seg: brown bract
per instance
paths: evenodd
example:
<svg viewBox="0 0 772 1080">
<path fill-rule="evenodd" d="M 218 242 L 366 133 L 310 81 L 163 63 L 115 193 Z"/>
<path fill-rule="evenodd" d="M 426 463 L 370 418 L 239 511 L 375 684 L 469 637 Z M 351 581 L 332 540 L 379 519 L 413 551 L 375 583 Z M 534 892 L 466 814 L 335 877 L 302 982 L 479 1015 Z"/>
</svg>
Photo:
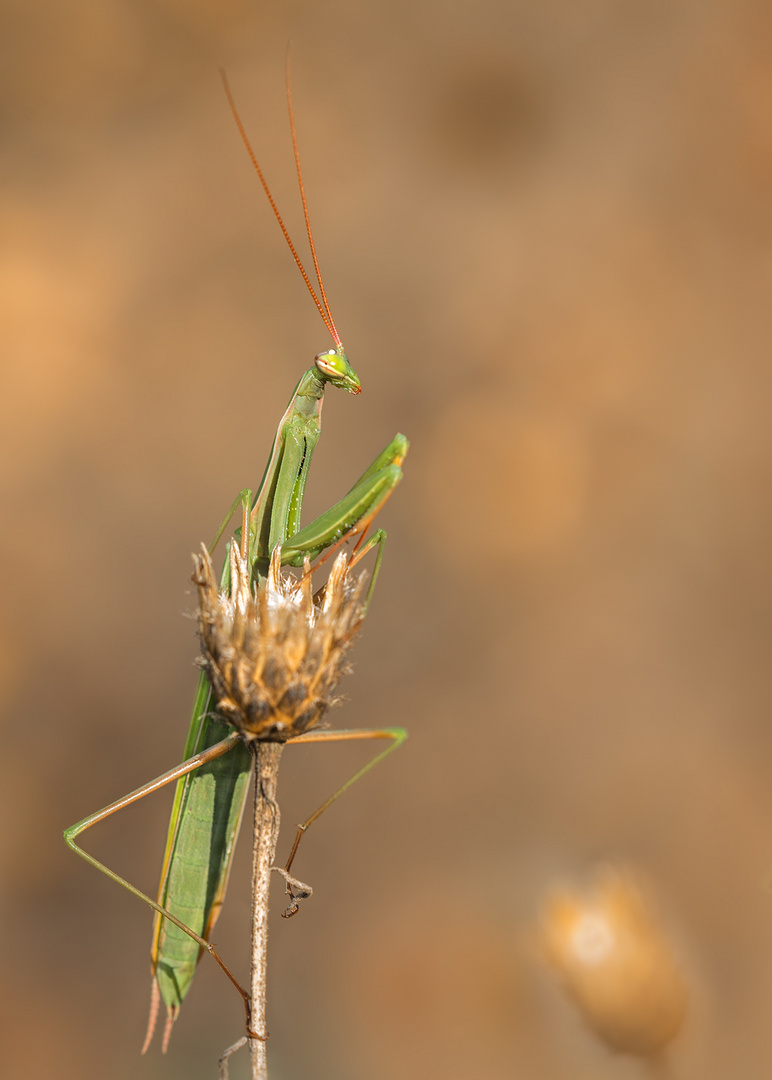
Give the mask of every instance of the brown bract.
<svg viewBox="0 0 772 1080">
<path fill-rule="evenodd" d="M 299 580 L 281 570 L 280 547 L 274 549 L 267 578 L 253 591 L 250 568 L 234 543 L 230 545 L 230 593 L 220 593 L 207 549 L 194 557 L 194 580 L 199 592 L 198 619 L 204 666 L 211 683 L 220 713 L 249 740 L 285 741 L 317 725 L 327 708 L 336 701 L 334 695 L 339 678 L 346 671 L 345 656 L 364 618 L 362 595 L 365 575 L 349 576 L 347 555 L 341 553 L 336 559 L 321 597 L 314 598 L 309 575 Z"/>
</svg>

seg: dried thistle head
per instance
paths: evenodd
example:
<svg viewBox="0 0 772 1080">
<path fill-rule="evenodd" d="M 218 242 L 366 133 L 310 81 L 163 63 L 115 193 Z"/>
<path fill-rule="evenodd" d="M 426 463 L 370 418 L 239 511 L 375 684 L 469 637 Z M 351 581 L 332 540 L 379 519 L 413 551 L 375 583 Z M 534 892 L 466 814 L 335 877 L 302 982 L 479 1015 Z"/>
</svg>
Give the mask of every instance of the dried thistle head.
<svg viewBox="0 0 772 1080">
<path fill-rule="evenodd" d="M 589 1026 L 613 1050 L 644 1056 L 659 1053 L 681 1029 L 687 1010 L 689 993 L 665 935 L 652 908 L 644 896 L 632 874 L 608 869 L 601 873 L 591 889 L 583 892 L 563 892 L 552 897 L 544 912 L 542 932 L 546 955 Z"/>
<path fill-rule="evenodd" d="M 202 546 L 202 553 L 194 557 L 194 580 L 199 592 L 198 620 L 204 667 L 211 682 L 219 712 L 249 739 L 285 741 L 315 726 L 335 699 L 334 694 L 340 676 L 346 671 L 345 656 L 365 616 L 362 595 L 365 575 L 349 576 L 346 556 L 342 552 L 335 561 L 320 599 L 313 596 L 309 575 L 299 581 L 281 570 L 280 547 L 274 549 L 267 577 L 253 591 L 249 562 L 241 557 L 237 544 L 230 544 L 230 593 L 219 592 L 208 551 Z"/>
</svg>

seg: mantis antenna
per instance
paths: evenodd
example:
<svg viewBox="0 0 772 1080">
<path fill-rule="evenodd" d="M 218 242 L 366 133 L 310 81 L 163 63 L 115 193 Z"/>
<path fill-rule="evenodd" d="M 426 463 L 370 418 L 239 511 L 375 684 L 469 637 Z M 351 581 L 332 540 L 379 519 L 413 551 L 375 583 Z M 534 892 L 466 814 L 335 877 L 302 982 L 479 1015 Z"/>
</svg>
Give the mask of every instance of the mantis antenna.
<svg viewBox="0 0 772 1080">
<path fill-rule="evenodd" d="M 320 271 L 311 227 L 302 175 L 292 104 L 289 65 L 288 59 L 286 75 L 286 84 L 292 142 L 305 223 L 320 295 L 315 290 L 293 243 L 250 143 L 236 106 L 224 70 L 220 72 L 227 99 L 243 142 L 296 264 L 320 314 L 339 351 L 343 347 L 327 299 Z"/>
</svg>

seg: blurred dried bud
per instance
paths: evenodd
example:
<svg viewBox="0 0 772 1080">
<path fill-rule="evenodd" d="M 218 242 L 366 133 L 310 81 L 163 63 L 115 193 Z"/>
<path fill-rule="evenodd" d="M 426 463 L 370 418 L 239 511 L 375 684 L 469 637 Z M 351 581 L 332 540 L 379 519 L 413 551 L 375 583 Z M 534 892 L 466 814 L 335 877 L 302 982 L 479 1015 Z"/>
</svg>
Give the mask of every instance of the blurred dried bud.
<svg viewBox="0 0 772 1080">
<path fill-rule="evenodd" d="M 320 599 L 313 596 L 308 574 L 299 581 L 281 569 L 279 546 L 274 550 L 267 578 L 253 592 L 249 565 L 232 542 L 230 549 L 230 593 L 220 593 L 215 580 L 211 559 L 205 547 L 194 559 L 195 568 L 193 580 L 199 591 L 199 627 L 204 666 L 213 688 L 219 712 L 249 739 L 284 741 L 315 726 L 335 699 L 334 692 L 341 675 L 345 672 L 345 656 L 364 618 L 362 597 L 364 574 L 353 580 L 349 575 L 346 555 L 342 553 L 336 558 Z"/>
<path fill-rule="evenodd" d="M 593 886 L 583 894 L 566 892 L 554 895 L 544 911 L 542 934 L 547 956 L 587 1023 L 612 1049 L 638 1055 L 654 1055 L 676 1036 L 683 1024 L 688 1004 L 688 989 L 672 955 L 671 948 L 652 911 L 631 874 L 606 869 Z"/>
</svg>

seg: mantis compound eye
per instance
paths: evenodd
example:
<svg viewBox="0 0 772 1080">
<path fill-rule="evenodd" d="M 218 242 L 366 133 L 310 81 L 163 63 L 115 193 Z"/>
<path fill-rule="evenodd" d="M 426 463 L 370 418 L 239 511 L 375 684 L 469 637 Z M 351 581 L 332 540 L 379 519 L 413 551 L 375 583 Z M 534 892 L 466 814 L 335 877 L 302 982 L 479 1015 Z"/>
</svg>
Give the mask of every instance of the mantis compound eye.
<svg viewBox="0 0 772 1080">
<path fill-rule="evenodd" d="M 357 394 L 361 392 L 361 386 L 357 375 L 349 363 L 347 356 L 341 347 L 337 350 L 329 350 L 318 354 L 315 358 L 315 365 L 320 374 L 334 385 L 351 393 Z"/>
</svg>

